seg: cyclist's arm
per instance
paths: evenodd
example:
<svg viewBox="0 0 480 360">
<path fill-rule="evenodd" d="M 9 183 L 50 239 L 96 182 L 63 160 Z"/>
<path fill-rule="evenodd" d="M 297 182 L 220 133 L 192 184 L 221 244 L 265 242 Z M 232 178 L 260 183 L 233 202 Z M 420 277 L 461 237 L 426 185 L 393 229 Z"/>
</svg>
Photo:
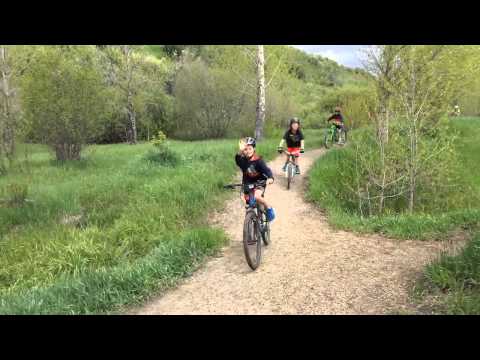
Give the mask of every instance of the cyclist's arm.
<svg viewBox="0 0 480 360">
<path fill-rule="evenodd" d="M 282 138 L 280 143 L 278 147 L 281 148 L 283 148 L 284 142 L 285 144 L 285 140 L 286 139 Z"/>
<path fill-rule="evenodd" d="M 237 165 L 238 166 L 243 169 L 243 164 L 245 160 L 245 157 L 243 156 L 239 153 L 238 152 L 235 156 L 235 161 Z"/>
<path fill-rule="evenodd" d="M 263 175 L 269 179 L 274 179 L 273 174 L 270 168 L 265 164 L 264 160 L 259 160 L 258 163 L 258 169 Z"/>
<path fill-rule="evenodd" d="M 305 149 L 305 145 L 304 142 L 305 142 L 302 138 L 301 143 L 301 149 Z"/>
</svg>

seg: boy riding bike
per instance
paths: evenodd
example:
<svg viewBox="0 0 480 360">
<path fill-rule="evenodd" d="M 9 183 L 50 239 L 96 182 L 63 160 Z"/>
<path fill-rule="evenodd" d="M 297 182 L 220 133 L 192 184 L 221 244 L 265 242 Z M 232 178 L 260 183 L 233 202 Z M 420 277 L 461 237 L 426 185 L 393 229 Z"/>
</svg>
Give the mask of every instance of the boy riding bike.
<svg viewBox="0 0 480 360">
<path fill-rule="evenodd" d="M 265 189 L 257 182 L 266 179 L 268 184 L 272 184 L 274 181 L 273 175 L 271 169 L 267 166 L 262 158 L 256 154 L 255 147 L 256 149 L 256 139 L 249 137 L 245 139 L 240 140 L 239 145 L 240 150 L 235 157 L 236 164 L 239 166 L 243 173 L 244 194 L 249 194 L 248 185 L 255 184 L 255 198 L 258 203 L 263 205 L 266 209 L 267 221 L 272 222 L 275 218 L 275 210 L 270 206 L 262 195 Z"/>
<path fill-rule="evenodd" d="M 300 122 L 298 118 L 292 118 L 290 121 L 289 129 L 287 130 L 278 147 L 278 152 L 281 153 L 283 152 L 283 146 L 285 141 L 287 144 L 287 148 L 288 152 L 297 155 L 300 153 L 304 153 L 304 136 L 300 128 Z M 295 157 L 294 160 L 296 168 L 296 175 L 300 174 L 299 163 L 298 157 Z M 286 161 L 282 169 L 285 173 L 289 160 L 289 155 L 285 153 L 286 157 Z"/>
<path fill-rule="evenodd" d="M 333 114 L 328 118 L 327 123 L 331 123 L 330 122 L 334 123 L 338 131 L 339 128 L 340 129 L 344 130 L 345 128 L 344 119 L 341 113 L 341 111 L 340 107 L 336 107 Z"/>
</svg>

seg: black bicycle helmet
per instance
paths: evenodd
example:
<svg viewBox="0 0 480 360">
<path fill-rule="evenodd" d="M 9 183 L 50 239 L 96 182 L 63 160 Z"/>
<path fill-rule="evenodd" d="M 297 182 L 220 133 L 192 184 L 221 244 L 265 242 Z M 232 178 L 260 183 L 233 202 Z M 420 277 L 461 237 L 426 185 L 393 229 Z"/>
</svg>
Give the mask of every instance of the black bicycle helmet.
<svg viewBox="0 0 480 360">
<path fill-rule="evenodd" d="M 296 117 L 295 117 L 291 119 L 290 122 L 290 126 L 295 123 L 296 123 L 300 125 L 300 120 Z"/>
<path fill-rule="evenodd" d="M 248 145 L 250 145 L 255 148 L 256 146 L 256 139 L 251 137 L 247 137 L 245 140 L 245 144 Z"/>
</svg>

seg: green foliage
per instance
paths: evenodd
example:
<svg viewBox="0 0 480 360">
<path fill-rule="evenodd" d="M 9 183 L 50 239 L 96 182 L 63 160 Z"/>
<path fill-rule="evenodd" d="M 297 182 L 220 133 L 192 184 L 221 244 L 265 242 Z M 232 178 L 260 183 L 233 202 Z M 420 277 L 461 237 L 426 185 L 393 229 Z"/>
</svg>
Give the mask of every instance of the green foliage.
<svg viewBox="0 0 480 360">
<path fill-rule="evenodd" d="M 173 135 L 178 138 L 189 139 L 221 138 L 227 135 L 232 124 L 240 118 L 245 110 L 247 101 L 247 95 L 239 91 L 238 83 L 230 73 L 221 69 L 209 68 L 201 59 L 191 60 L 187 59 L 177 76 L 175 84 L 175 97 L 176 107 L 175 111 L 176 125 Z"/>
<path fill-rule="evenodd" d="M 143 46 L 122 45 L 120 46 L 108 46 L 101 50 L 102 69 L 109 94 L 108 102 L 109 108 L 107 119 L 102 125 L 102 131 L 94 141 L 98 143 L 110 143 L 126 141 L 131 131 L 131 124 L 128 115 L 130 113 L 135 115 L 137 131 L 137 139 L 144 140 L 149 140 L 150 136 L 159 130 L 170 131 L 173 107 L 171 96 L 167 94 L 166 86 L 173 71 L 172 61 L 167 56 L 158 56 L 163 53 L 149 51 Z M 154 52 L 155 56 L 150 55 Z"/>
<path fill-rule="evenodd" d="M 28 185 L 20 183 L 11 183 L 6 185 L 1 189 L 0 194 L 0 205 L 4 204 L 7 206 L 16 207 L 24 205 L 27 199 L 28 193 Z"/>
<path fill-rule="evenodd" d="M 154 147 L 158 149 L 162 149 L 166 147 L 167 145 L 167 136 L 161 131 L 159 131 L 155 137 L 151 140 L 151 142 Z"/>
<path fill-rule="evenodd" d="M 97 64 L 95 48 L 91 46 L 40 46 L 35 50 L 34 59 L 23 78 L 22 91 L 22 103 L 32 140 L 50 145 L 56 152 L 57 160 L 79 159 L 82 146 L 91 140 L 99 129 L 99 120 L 104 112 L 105 96 L 102 77 Z"/>
<path fill-rule="evenodd" d="M 319 102 L 318 105 L 318 113 L 322 115 L 321 124 L 324 125 L 328 116 L 332 114 L 335 107 L 340 105 L 344 117 L 347 128 L 354 129 L 371 125 L 371 121 L 369 115 L 375 107 L 376 103 L 376 95 L 372 86 L 346 85 L 342 87 L 329 90 Z"/>
<path fill-rule="evenodd" d="M 472 227 L 480 221 L 480 212 L 478 205 L 480 198 L 480 173 L 476 164 L 480 161 L 477 138 L 480 130 L 479 119 L 456 119 L 451 120 L 450 128 L 443 124 L 437 137 L 427 140 L 424 144 L 426 154 L 433 155 L 444 143 L 454 139 L 453 148 L 440 152 L 430 158 L 424 173 L 420 176 L 418 206 L 417 210 L 411 215 L 404 213 L 407 204 L 405 197 L 398 197 L 386 200 L 386 209 L 383 215 L 376 215 L 376 204 L 365 200 L 359 203 L 358 189 L 359 185 L 365 195 L 366 187 L 361 183 L 369 178 L 357 173 L 359 157 L 366 163 L 375 164 L 374 158 L 378 152 L 370 150 L 376 144 L 367 130 L 357 130 L 351 133 L 349 147 L 331 150 L 316 163 L 309 176 L 308 198 L 327 210 L 329 222 L 339 228 L 363 232 L 377 232 L 400 238 L 420 238 L 445 237 L 452 230 L 462 225 Z M 399 168 L 405 164 L 398 157 L 404 147 L 401 140 L 390 142 L 398 144 L 393 148 L 387 149 L 386 159 Z M 369 190 L 370 196 L 374 196 L 376 189 L 372 186 Z M 458 130 L 460 136 L 452 138 Z M 391 174 L 389 178 L 395 178 L 397 174 Z M 394 186 L 399 186 L 401 182 L 397 182 Z M 390 194 L 397 192 L 393 188 Z M 397 171 L 392 165 L 392 171 Z"/>
<path fill-rule="evenodd" d="M 165 165 L 174 166 L 178 164 L 180 160 L 179 156 L 173 151 L 171 149 L 167 141 L 167 136 L 160 130 L 157 135 L 151 140 L 151 143 L 154 147 L 156 149 L 147 153 L 147 160 L 155 162 L 161 164 Z"/>
<path fill-rule="evenodd" d="M 361 121 L 368 115 L 361 110 L 363 103 L 361 99 L 359 106 L 353 99 L 354 95 L 364 95 L 371 77 L 364 71 L 345 68 L 328 59 L 316 56 L 309 55 L 297 49 L 287 46 L 265 46 L 266 56 L 265 74 L 267 86 L 266 93 L 266 123 L 267 131 L 278 127 L 283 128 L 291 116 L 299 116 L 303 121 L 304 128 L 320 128 L 324 126 L 324 120 L 330 111 L 329 105 L 324 106 L 320 104 L 329 88 L 336 92 L 343 84 L 354 84 L 360 88 L 349 99 L 352 109 L 351 114 L 356 122 Z M 208 69 L 212 70 L 217 68 L 228 73 L 228 81 L 237 91 L 237 98 L 242 98 L 243 110 L 238 110 L 226 136 L 237 136 L 251 133 L 254 126 L 255 102 L 255 67 L 254 62 L 255 46 L 234 46 L 230 45 L 220 46 L 203 46 L 200 57 Z M 206 105 L 198 104 L 195 100 L 195 108 L 199 106 L 205 109 Z M 192 96 L 199 97 L 198 92 L 191 90 Z M 193 114 L 187 118 L 196 118 Z"/>
<path fill-rule="evenodd" d="M 480 144 L 477 139 L 480 135 L 480 118 L 451 118 L 452 123 L 459 131 L 459 140 L 457 144 L 460 154 L 460 160 L 462 171 L 462 175 L 470 186 L 459 190 L 477 201 L 475 209 L 470 210 L 470 217 L 465 210 L 463 220 L 458 215 L 457 222 L 464 223 L 467 217 L 472 218 L 470 224 L 476 234 L 469 242 L 462 252 L 456 255 L 444 255 L 438 260 L 426 267 L 425 276 L 419 285 L 423 291 L 423 295 L 434 295 L 437 299 L 437 311 L 442 313 L 455 314 L 480 314 L 480 271 L 479 267 L 480 261 L 480 235 L 477 230 L 480 222 L 480 211 L 478 207 L 478 200 L 480 192 L 480 169 L 477 164 L 480 160 Z M 443 224 L 453 223 L 450 219 L 444 219 Z M 477 215 L 473 217 L 475 211 Z"/>
<path fill-rule="evenodd" d="M 61 276 L 55 284 L 41 288 L 34 288 L 17 293 L 4 296 L 0 301 L 0 314 L 98 314 L 121 310 L 122 306 L 138 304 L 154 292 L 164 291 L 176 285 L 180 279 L 192 274 L 206 256 L 214 255 L 227 240 L 221 231 L 201 228 L 185 232 L 178 236 L 166 237 L 159 246 L 146 256 L 130 264 L 124 264 L 111 268 L 104 268 L 96 270 L 90 270 L 77 275 Z M 89 253 L 78 254 L 77 261 Z M 84 249 L 91 251 L 93 249 L 88 246 Z"/>
<path fill-rule="evenodd" d="M 425 291 L 424 295 L 429 293 L 437 296 L 437 311 L 448 314 L 465 315 L 480 315 L 480 234 L 477 234 L 457 256 L 443 254 L 440 259 L 427 266 L 425 272 L 425 276 L 422 282 L 422 287 Z"/>
</svg>

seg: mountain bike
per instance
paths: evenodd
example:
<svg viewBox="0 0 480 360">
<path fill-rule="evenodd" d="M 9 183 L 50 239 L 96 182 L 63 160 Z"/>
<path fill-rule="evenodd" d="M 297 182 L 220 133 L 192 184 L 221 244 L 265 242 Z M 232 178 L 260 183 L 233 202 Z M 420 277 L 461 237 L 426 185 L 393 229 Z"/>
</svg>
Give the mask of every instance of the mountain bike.
<svg viewBox="0 0 480 360">
<path fill-rule="evenodd" d="M 344 126 L 342 128 L 338 129 L 337 128 L 337 123 L 333 122 L 332 122 L 328 128 L 326 129 L 324 139 L 324 145 L 326 149 L 330 148 L 331 147 L 335 144 L 341 145 L 345 145 L 345 144 L 347 140 L 347 132 Z"/>
<path fill-rule="evenodd" d="M 246 211 L 243 230 L 243 245 L 246 261 L 252 270 L 256 270 L 260 264 L 262 252 L 262 242 L 267 246 L 271 243 L 270 230 L 270 224 L 267 218 L 265 207 L 257 202 L 255 198 L 255 188 L 259 185 L 263 188 L 262 197 L 264 196 L 267 184 L 266 181 L 260 181 L 255 184 L 232 184 L 226 185 L 223 187 L 230 190 L 240 186 L 240 193 L 248 191 L 248 195 L 244 193 L 244 197 L 246 201 Z"/>
<path fill-rule="evenodd" d="M 300 155 L 297 153 L 291 153 L 287 151 L 284 152 L 287 154 L 288 158 L 287 164 L 285 172 L 287 179 L 287 190 L 289 190 L 293 182 L 296 175 L 296 170 L 295 159 L 297 159 Z M 285 151 L 279 149 L 280 153 Z"/>
</svg>

